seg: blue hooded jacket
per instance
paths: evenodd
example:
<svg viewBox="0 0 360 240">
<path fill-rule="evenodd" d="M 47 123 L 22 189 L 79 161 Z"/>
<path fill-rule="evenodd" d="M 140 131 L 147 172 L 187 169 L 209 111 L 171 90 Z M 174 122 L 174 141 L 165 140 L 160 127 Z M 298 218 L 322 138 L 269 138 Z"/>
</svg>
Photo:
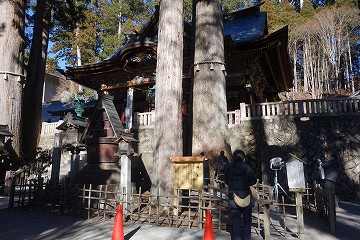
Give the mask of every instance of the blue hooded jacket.
<svg viewBox="0 0 360 240">
<path fill-rule="evenodd" d="M 225 182 L 229 187 L 229 199 L 233 199 L 233 192 L 237 193 L 236 194 L 242 198 L 244 198 L 251 193 L 249 186 L 256 184 L 257 180 L 250 166 L 241 161 L 235 161 L 228 165 L 228 166 L 225 171 Z"/>
</svg>

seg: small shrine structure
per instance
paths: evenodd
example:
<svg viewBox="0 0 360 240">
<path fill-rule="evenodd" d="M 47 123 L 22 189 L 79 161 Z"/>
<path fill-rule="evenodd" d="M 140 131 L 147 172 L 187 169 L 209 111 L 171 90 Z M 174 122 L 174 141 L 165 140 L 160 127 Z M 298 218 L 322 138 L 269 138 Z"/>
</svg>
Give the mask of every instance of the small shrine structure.
<svg viewBox="0 0 360 240">
<path fill-rule="evenodd" d="M 113 97 L 104 93 L 99 93 L 99 98 L 92 116 L 89 123 L 86 128 L 80 142 L 85 141 L 87 149 L 87 162 L 80 172 L 80 183 L 105 184 L 120 183 L 120 174 L 119 155 L 117 154 L 120 148 L 125 145 L 128 147 L 131 143 L 137 141 L 133 137 L 133 135 L 125 130 L 120 122 L 119 116 L 113 104 Z"/>
</svg>

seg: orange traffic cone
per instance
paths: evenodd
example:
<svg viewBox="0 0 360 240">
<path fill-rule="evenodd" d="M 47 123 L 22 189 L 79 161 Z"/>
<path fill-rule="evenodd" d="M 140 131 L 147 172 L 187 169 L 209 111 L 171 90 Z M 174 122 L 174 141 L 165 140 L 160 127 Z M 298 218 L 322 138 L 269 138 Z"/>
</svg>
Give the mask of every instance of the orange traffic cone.
<svg viewBox="0 0 360 240">
<path fill-rule="evenodd" d="M 214 240 L 214 233 L 212 224 L 212 220 L 211 211 L 209 210 L 207 210 L 206 216 L 206 220 L 204 234 L 204 240 Z"/>
<path fill-rule="evenodd" d="M 117 208 L 115 217 L 114 226 L 112 234 L 112 240 L 124 240 L 124 232 L 123 221 L 122 210 L 122 206 L 120 203 Z"/>
</svg>

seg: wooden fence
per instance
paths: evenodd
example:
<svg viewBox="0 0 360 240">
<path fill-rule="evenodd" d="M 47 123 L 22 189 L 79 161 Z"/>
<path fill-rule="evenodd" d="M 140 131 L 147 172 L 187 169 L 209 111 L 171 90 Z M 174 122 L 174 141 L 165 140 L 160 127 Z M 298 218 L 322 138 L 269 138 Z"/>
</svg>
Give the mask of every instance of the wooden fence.
<svg viewBox="0 0 360 240">
<path fill-rule="evenodd" d="M 221 185 L 213 186 L 209 186 L 209 192 L 190 190 L 178 190 L 178 197 L 157 195 L 142 194 L 133 192 L 130 199 L 130 202 L 126 202 L 126 190 L 121 191 L 118 184 L 114 185 L 96 185 L 70 186 L 64 182 L 56 186 L 49 184 L 39 184 L 34 180 L 14 179 L 11 188 L 9 207 L 39 207 L 43 210 L 85 218 L 96 218 L 100 220 L 105 220 L 114 217 L 117 205 L 122 203 L 124 218 L 128 221 L 140 223 L 148 223 L 153 225 L 179 227 L 198 228 L 203 228 L 205 223 L 206 210 L 211 210 L 213 218 L 213 227 L 218 230 L 225 229 L 227 216 L 227 195 Z"/>
<path fill-rule="evenodd" d="M 316 210 L 319 214 L 322 219 L 329 225 L 331 234 L 335 234 L 336 232 L 336 198 L 334 190 L 330 189 L 323 189 L 320 184 L 315 183 L 314 192 L 314 206 Z"/>
<path fill-rule="evenodd" d="M 10 196 L 10 203 L 9 207 L 35 207 L 45 211 L 61 214 L 90 219 L 107 220 L 115 216 L 117 205 L 122 203 L 123 209 L 124 220 L 133 223 L 145 223 L 150 225 L 193 228 L 204 228 L 205 222 L 206 211 L 211 209 L 214 230 L 223 230 L 231 228 L 231 222 L 229 213 L 227 193 L 227 186 L 221 182 L 211 179 L 208 192 L 193 190 L 179 190 L 176 199 L 172 196 L 162 196 L 159 194 L 141 194 L 141 188 L 138 192 L 133 192 L 130 199 L 130 202 L 126 202 L 125 188 L 121 190 L 118 184 L 114 185 L 94 185 L 90 184 L 81 186 L 70 186 L 64 182 L 56 186 L 49 184 L 39 184 L 35 181 L 15 180 L 14 179 Z M 286 225 L 286 220 L 291 218 L 297 220 L 296 209 L 296 204 L 292 203 L 288 203 L 283 199 L 279 202 L 274 202 L 273 197 L 273 187 L 260 184 L 258 190 L 260 199 L 267 200 L 271 202 L 269 211 L 271 216 L 280 216 L 283 220 L 284 226 L 280 229 L 274 229 L 266 218 L 265 209 L 264 205 L 258 203 L 253 213 L 253 217 L 256 216 L 253 220 L 257 224 L 256 231 L 260 233 L 276 231 L 281 232 L 289 231 Z M 300 232 L 296 234 L 300 238 Z M 270 236 L 264 236 L 266 240 Z M 304 199 L 308 198 L 305 194 Z"/>
</svg>

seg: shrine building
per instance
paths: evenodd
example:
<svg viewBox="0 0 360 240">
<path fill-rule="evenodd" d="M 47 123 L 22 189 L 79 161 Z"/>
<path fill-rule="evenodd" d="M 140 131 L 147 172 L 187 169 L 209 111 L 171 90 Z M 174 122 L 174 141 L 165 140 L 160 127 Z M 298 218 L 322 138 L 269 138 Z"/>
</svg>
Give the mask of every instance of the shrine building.
<svg viewBox="0 0 360 240">
<path fill-rule="evenodd" d="M 239 108 L 240 103 L 270 102 L 279 100 L 278 93 L 289 90 L 292 86 L 292 74 L 288 54 L 288 26 L 268 35 L 267 18 L 266 12 L 261 12 L 259 6 L 255 6 L 225 15 L 223 23 L 224 29 L 225 65 L 226 77 L 226 90 L 228 111 L 233 111 Z M 128 90 L 133 89 L 133 112 L 143 113 L 152 111 L 156 106 L 154 106 L 154 91 L 156 82 L 157 38 L 159 14 L 158 8 L 147 24 L 138 34 L 128 36 L 120 48 L 110 57 L 98 63 L 73 67 L 69 67 L 65 70 L 61 70 L 67 79 L 89 88 L 106 92 L 114 97 L 114 103 L 123 123 L 125 123 L 124 116 L 126 105 Z M 184 40 L 183 89 L 183 110 L 185 114 L 187 108 L 191 107 L 191 78 L 193 67 L 196 72 L 191 55 L 192 51 L 192 24 L 184 21 Z"/>
</svg>

